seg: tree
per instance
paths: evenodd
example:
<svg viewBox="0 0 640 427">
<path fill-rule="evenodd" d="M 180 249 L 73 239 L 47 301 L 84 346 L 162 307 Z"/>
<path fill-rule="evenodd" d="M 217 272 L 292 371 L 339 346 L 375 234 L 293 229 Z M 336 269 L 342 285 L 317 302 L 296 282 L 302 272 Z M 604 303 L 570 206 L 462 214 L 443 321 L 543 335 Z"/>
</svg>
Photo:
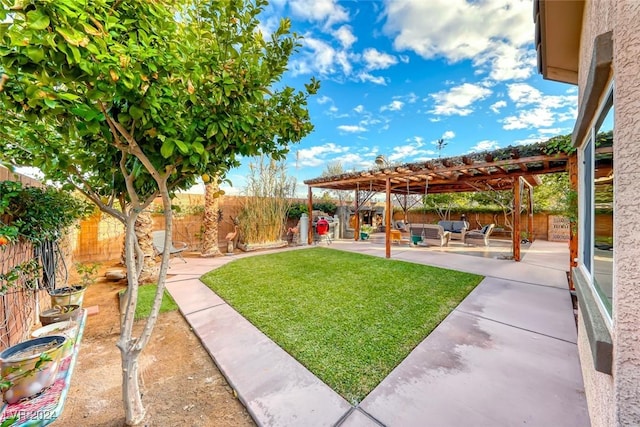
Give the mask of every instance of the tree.
<svg viewBox="0 0 640 427">
<path fill-rule="evenodd" d="M 1 0 L 0 25 L 1 124 L 0 157 L 8 163 L 40 167 L 47 179 L 78 189 L 105 212 L 120 220 L 125 226 L 125 247 L 128 289 L 118 346 L 122 355 L 123 391 L 126 424 L 133 425 L 143 421 L 145 413 L 140 392 L 138 358 L 151 337 L 164 291 L 169 255 L 167 250 L 162 257 L 154 305 L 141 333 L 133 336 L 133 322 L 138 292 L 138 278 L 143 259 L 133 227 L 140 213 L 159 195 L 162 199 L 167 230 L 165 244 L 170 244 L 172 227 L 171 195 L 175 191 L 190 187 L 203 173 L 223 178 L 229 169 L 239 165 L 239 157 L 266 153 L 276 159 L 283 158 L 290 146 L 312 131 L 306 101 L 320 86 L 313 78 L 301 92 L 278 83 L 297 44 L 298 36 L 290 33 L 290 21 L 282 20 L 278 29 L 266 41 L 258 29 L 258 15 L 267 3 L 263 0 L 156 1 L 112 0 L 79 1 L 75 0 L 17 2 Z"/>
<path fill-rule="evenodd" d="M 324 177 L 332 176 L 341 175 L 345 173 L 342 163 L 340 161 L 328 162 L 325 169 L 320 176 Z M 343 206 L 347 204 L 350 204 L 353 200 L 352 192 L 347 190 L 331 190 L 328 194 L 338 200 L 339 206 Z"/>
<path fill-rule="evenodd" d="M 286 224 L 287 216 L 296 187 L 296 179 L 287 175 L 286 162 L 268 159 L 264 156 L 259 156 L 250 163 L 250 170 L 247 178 L 246 197 L 238 217 L 239 232 L 245 245 L 256 244 L 266 244 L 280 241 Z"/>
<path fill-rule="evenodd" d="M 214 176 L 212 180 L 208 175 L 204 175 L 203 180 L 205 183 L 205 199 L 203 225 L 202 250 L 201 252 L 203 257 L 211 257 L 221 255 L 218 244 L 220 215 L 219 208 L 219 198 L 222 192 L 219 188 L 218 178 Z"/>
</svg>

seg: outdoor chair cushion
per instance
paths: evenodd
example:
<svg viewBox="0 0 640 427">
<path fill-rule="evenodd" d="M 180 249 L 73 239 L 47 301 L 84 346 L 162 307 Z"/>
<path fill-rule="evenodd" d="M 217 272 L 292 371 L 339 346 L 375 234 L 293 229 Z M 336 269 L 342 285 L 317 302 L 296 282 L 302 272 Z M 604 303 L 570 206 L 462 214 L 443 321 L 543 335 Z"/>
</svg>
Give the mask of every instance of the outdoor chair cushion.
<svg viewBox="0 0 640 427">
<path fill-rule="evenodd" d="M 469 223 L 465 221 L 459 220 L 454 221 L 446 220 L 442 220 L 437 223 L 446 231 L 451 232 L 451 238 L 454 239 L 463 240 L 465 232 L 469 229 Z"/>
<path fill-rule="evenodd" d="M 489 246 L 489 238 L 496 224 L 489 224 L 478 230 L 473 230 L 465 232 L 464 241 L 465 244 L 480 245 Z"/>
</svg>

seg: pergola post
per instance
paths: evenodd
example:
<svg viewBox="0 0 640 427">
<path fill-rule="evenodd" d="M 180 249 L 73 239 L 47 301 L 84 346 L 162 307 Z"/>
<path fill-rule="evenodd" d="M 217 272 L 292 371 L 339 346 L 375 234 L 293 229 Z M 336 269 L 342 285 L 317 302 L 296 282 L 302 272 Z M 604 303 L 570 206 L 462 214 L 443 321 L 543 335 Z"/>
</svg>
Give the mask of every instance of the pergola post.
<svg viewBox="0 0 640 427">
<path fill-rule="evenodd" d="M 513 250 L 513 255 L 514 261 L 520 261 L 521 257 L 520 244 L 521 244 L 520 237 L 520 221 L 521 199 L 521 177 L 519 176 L 514 179 L 513 192 L 514 190 L 514 205 L 512 242 Z"/>
<path fill-rule="evenodd" d="M 356 188 L 355 195 L 355 213 L 354 236 L 354 240 L 357 241 L 360 239 L 360 214 L 359 216 L 360 208 L 360 192 Z"/>
<path fill-rule="evenodd" d="M 312 188 L 310 185 L 308 188 L 308 213 L 309 211 L 308 220 L 308 234 L 307 232 L 308 245 L 311 245 L 313 242 L 313 231 L 312 224 L 313 220 L 312 215 L 313 208 L 312 195 Z"/>
<path fill-rule="evenodd" d="M 528 209 L 529 211 L 528 216 L 528 220 L 529 240 L 532 244 L 535 240 L 535 234 L 533 226 L 533 222 L 534 216 L 533 211 L 534 207 L 533 196 L 533 186 L 526 182 L 528 189 L 529 204 Z"/>
<path fill-rule="evenodd" d="M 391 232 L 391 220 L 393 213 L 391 210 L 391 183 L 390 178 L 386 177 L 385 196 L 385 210 L 387 213 L 385 220 L 385 254 L 386 258 L 391 258 L 391 238 L 390 240 Z"/>
</svg>

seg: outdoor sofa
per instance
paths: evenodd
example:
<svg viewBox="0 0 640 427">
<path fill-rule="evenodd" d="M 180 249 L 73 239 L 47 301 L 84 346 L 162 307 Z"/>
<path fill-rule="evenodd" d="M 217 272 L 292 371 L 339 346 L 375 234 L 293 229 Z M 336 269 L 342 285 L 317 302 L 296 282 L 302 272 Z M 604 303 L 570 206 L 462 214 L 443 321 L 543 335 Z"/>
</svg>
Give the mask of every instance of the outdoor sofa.
<svg viewBox="0 0 640 427">
<path fill-rule="evenodd" d="M 464 240 L 465 234 L 469 228 L 469 224 L 467 221 L 459 220 L 453 220 L 455 221 L 447 220 L 442 220 L 437 223 L 445 230 L 451 233 L 451 239 L 458 240 Z"/>
<path fill-rule="evenodd" d="M 432 244 L 440 246 L 448 246 L 449 240 L 451 236 L 450 232 L 444 230 L 442 226 L 435 224 L 412 224 L 410 227 L 411 240 L 415 242 L 420 241 L 428 244 Z"/>
</svg>

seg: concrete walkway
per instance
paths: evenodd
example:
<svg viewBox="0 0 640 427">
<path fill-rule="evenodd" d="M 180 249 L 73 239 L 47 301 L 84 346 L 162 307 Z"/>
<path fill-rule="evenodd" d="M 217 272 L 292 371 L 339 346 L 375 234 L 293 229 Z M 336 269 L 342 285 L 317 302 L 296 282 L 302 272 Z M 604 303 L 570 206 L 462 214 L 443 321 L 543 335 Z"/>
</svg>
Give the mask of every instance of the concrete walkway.
<svg viewBox="0 0 640 427">
<path fill-rule="evenodd" d="M 183 314 L 258 425 L 273 426 L 497 426 L 590 426 L 577 351 L 575 322 L 565 272 L 569 257 L 566 245 L 537 240 L 527 251 L 521 263 L 437 251 L 432 249 L 403 246 L 392 246 L 392 258 L 480 274 L 486 277 L 442 323 L 356 407 L 352 406 L 253 326 L 198 280 L 202 274 L 248 254 L 207 259 L 187 257 L 187 264 L 173 260 L 167 287 Z M 384 257 L 384 245 L 366 242 L 336 241 L 331 248 Z"/>
</svg>

